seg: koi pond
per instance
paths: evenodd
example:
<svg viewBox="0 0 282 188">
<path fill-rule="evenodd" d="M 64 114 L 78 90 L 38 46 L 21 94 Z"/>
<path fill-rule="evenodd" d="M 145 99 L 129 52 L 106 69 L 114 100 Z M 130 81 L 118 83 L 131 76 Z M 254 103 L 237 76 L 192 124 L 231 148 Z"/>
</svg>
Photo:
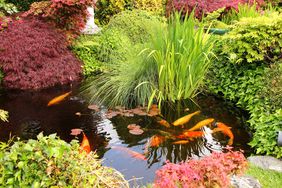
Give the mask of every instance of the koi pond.
<svg viewBox="0 0 282 188">
<path fill-rule="evenodd" d="M 71 89 L 67 87 L 53 88 L 35 92 L 21 91 L 1 91 L 0 96 L 0 108 L 9 111 L 9 123 L 0 122 L 0 141 L 6 141 L 14 135 L 23 139 L 36 138 L 37 134 L 42 132 L 46 135 L 56 132 L 58 136 L 68 142 L 76 138 L 82 141 L 82 134 L 76 136 L 71 134 L 73 129 L 82 129 L 88 138 L 91 146 L 91 150 L 96 151 L 101 159 L 103 159 L 103 164 L 115 168 L 125 175 L 125 178 L 130 181 L 132 185 L 143 185 L 153 182 L 156 170 L 160 168 L 166 161 L 177 162 L 183 161 L 189 158 L 197 158 L 203 156 L 208 155 L 213 151 L 221 151 L 227 144 L 231 144 L 236 149 L 244 149 L 246 156 L 251 153 L 250 147 L 246 144 L 250 141 L 250 136 L 244 128 L 245 117 L 243 112 L 229 104 L 212 96 L 200 96 L 193 101 L 182 101 L 177 104 L 164 105 L 161 111 L 157 117 L 152 113 L 144 113 L 145 109 L 137 109 L 129 111 L 117 106 L 116 111 L 110 111 L 105 107 L 95 107 L 89 108 L 89 104 L 79 95 L 78 86 Z M 231 127 L 230 129 L 234 136 L 234 140 L 229 136 L 218 129 L 214 123 L 209 126 L 204 126 L 197 130 L 189 132 L 191 139 L 182 140 L 183 131 L 191 128 L 199 122 L 212 118 L 217 122 L 221 122 Z M 174 126 L 171 123 L 185 115 L 197 112 L 186 125 Z M 64 100 L 57 105 L 47 106 L 48 102 L 55 97 L 70 91 L 72 89 L 72 93 Z"/>
</svg>

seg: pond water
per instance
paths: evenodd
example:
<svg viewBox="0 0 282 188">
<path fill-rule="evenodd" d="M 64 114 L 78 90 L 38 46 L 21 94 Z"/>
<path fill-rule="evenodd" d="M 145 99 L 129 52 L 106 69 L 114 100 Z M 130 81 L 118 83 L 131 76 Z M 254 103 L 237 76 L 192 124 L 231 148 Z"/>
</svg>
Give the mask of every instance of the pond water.
<svg viewBox="0 0 282 188">
<path fill-rule="evenodd" d="M 9 123 L 0 122 L 0 141 L 6 141 L 12 136 L 17 136 L 23 139 L 35 138 L 38 133 L 42 132 L 47 135 L 56 132 L 58 136 L 68 142 L 77 137 L 70 135 L 71 129 L 78 128 L 83 129 L 89 140 L 92 150 L 97 152 L 104 165 L 113 167 L 123 173 L 127 180 L 131 180 L 131 185 L 144 185 L 147 183 L 153 182 L 156 170 L 158 169 L 168 160 L 176 163 L 185 160 L 190 157 L 197 158 L 208 155 L 213 151 L 221 151 L 227 144 L 229 138 L 220 133 L 211 134 L 212 127 L 205 127 L 201 129 L 206 133 L 203 137 L 196 138 L 190 141 L 186 144 L 173 144 L 174 140 L 166 139 L 157 147 L 148 147 L 147 160 L 141 160 L 132 156 L 132 151 L 140 153 L 144 153 L 149 139 L 155 135 L 171 134 L 174 135 L 180 134 L 183 129 L 182 127 L 167 128 L 158 124 L 153 117 L 145 116 L 139 116 L 129 117 L 117 116 L 111 119 L 107 119 L 106 113 L 107 109 L 102 107 L 98 112 L 88 109 L 88 105 L 82 98 L 78 96 L 78 87 L 63 87 L 48 89 L 36 92 L 10 91 L 1 91 L 0 96 L 0 108 L 9 111 Z M 225 102 L 210 96 L 201 96 L 193 101 L 183 101 L 175 105 L 169 105 L 163 106 L 161 113 L 168 122 L 172 122 L 184 115 L 200 110 L 201 114 L 193 117 L 184 128 L 190 128 L 198 122 L 207 118 L 213 118 L 217 121 L 223 122 L 230 127 L 234 135 L 234 140 L 233 147 L 236 149 L 244 149 L 247 156 L 251 151 L 247 144 L 250 140 L 250 136 L 243 127 L 245 120 L 244 115 L 240 110 Z M 59 104 L 53 106 L 47 107 L 48 102 L 53 98 L 69 91 L 72 90 L 72 95 Z M 138 124 L 146 131 L 141 135 L 131 135 L 127 127 L 130 124 Z M 78 134 L 77 138 L 81 141 L 82 136 Z M 80 116 L 76 115 L 77 111 L 82 114 Z M 130 151 L 124 149 L 129 147 Z"/>
</svg>

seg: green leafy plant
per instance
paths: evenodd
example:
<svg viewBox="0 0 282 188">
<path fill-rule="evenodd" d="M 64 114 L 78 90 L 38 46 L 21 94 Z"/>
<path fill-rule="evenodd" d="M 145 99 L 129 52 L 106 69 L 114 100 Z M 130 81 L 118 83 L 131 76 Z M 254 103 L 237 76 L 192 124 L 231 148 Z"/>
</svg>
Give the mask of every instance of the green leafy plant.
<svg viewBox="0 0 282 188">
<path fill-rule="evenodd" d="M 253 133 L 253 139 L 250 144 L 256 151 L 256 153 L 261 154 L 273 155 L 279 158 L 282 156 L 282 150 L 277 144 L 277 131 L 282 129 L 281 104 L 281 68 L 280 70 L 281 63 L 278 62 L 269 66 L 263 63 L 249 64 L 251 63 L 234 64 L 222 55 L 218 60 L 214 61 L 209 72 L 206 80 L 206 84 L 210 92 L 224 97 L 225 99 L 233 101 L 234 103 L 250 113 L 250 119 L 248 120 L 249 126 Z M 217 48 L 220 54 L 221 48 L 219 42 Z"/>
<path fill-rule="evenodd" d="M 3 122 L 8 122 L 8 112 L 4 110 L 0 109 L 0 120 L 5 121 Z"/>
<path fill-rule="evenodd" d="M 273 63 L 277 61 L 282 58 L 282 45 L 281 41 L 282 29 L 282 14 L 274 13 L 267 16 L 262 16 L 254 18 L 243 18 L 232 26 L 232 30 L 226 35 L 222 39 L 223 43 L 226 43 L 222 47 L 222 54 L 228 56 L 231 62 L 238 63 L 253 63 L 260 62 L 268 64 Z"/>
<path fill-rule="evenodd" d="M 43 0 L 6 0 L 6 2 L 14 4 L 18 9 L 20 11 L 25 11 L 29 10 L 30 6 L 32 3 L 41 1 Z"/>
<path fill-rule="evenodd" d="M 69 144 L 64 141 L 59 139 L 55 134 L 48 136 L 43 136 L 42 133 L 37 136 L 38 140 L 29 140 L 26 142 L 18 140 L 11 145 L 11 143 L 0 143 L 0 187 L 50 187 L 54 186 L 61 187 L 129 187 L 128 184 L 120 173 L 113 169 L 101 166 L 101 162 L 98 160 L 96 155 L 92 153 L 88 154 L 79 152 L 79 146 L 78 142 L 74 140 Z"/>
<path fill-rule="evenodd" d="M 6 14 L 13 14 L 18 12 L 17 8 L 14 4 L 10 3 L 8 3 L 4 0 L 0 0 L 0 12 L 2 11 Z"/>
</svg>

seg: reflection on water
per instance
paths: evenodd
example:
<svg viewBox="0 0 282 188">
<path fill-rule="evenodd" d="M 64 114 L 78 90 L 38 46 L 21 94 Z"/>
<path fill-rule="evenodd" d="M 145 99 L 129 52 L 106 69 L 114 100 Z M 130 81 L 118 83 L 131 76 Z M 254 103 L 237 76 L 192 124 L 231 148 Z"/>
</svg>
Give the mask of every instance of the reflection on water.
<svg viewBox="0 0 282 188">
<path fill-rule="evenodd" d="M 243 128 L 244 122 L 244 117 L 239 109 L 234 108 L 224 102 L 209 96 L 204 96 L 200 97 L 195 101 L 198 105 L 191 101 L 183 101 L 173 105 L 172 104 L 164 105 L 162 109 L 163 118 L 171 122 L 187 114 L 200 110 L 201 114 L 193 117 L 185 127 L 175 127 L 167 128 L 158 124 L 152 117 L 142 116 L 136 116 L 128 118 L 118 116 L 110 120 L 105 117 L 106 109 L 97 112 L 89 110 L 86 102 L 76 95 L 76 90 L 74 89 L 71 96 L 56 106 L 47 107 L 48 101 L 57 96 L 69 91 L 71 88 L 54 88 L 36 92 L 20 92 L 14 91 L 6 92 L 2 92 L 0 98 L 0 108 L 7 110 L 10 116 L 9 123 L 0 122 L 0 141 L 5 141 L 9 139 L 10 134 L 21 137 L 22 139 L 35 138 L 38 133 L 43 131 L 46 134 L 57 133 L 60 137 L 68 142 L 76 137 L 70 135 L 71 129 L 78 128 L 83 129 L 89 139 L 92 151 L 96 151 L 103 160 L 103 164 L 116 168 L 126 176 L 126 180 L 135 177 L 143 179 L 132 180 L 131 184 L 145 184 L 154 180 L 154 173 L 158 169 L 168 160 L 175 163 L 192 158 L 197 158 L 203 156 L 208 155 L 213 151 L 220 151 L 227 143 L 229 138 L 220 133 L 212 134 L 213 126 L 201 128 L 206 134 L 202 137 L 193 139 L 186 144 L 173 144 L 174 140 L 168 136 L 158 147 L 148 147 L 147 160 L 139 160 L 133 157 L 126 152 L 121 150 L 112 149 L 111 146 L 119 146 L 126 147 L 135 152 L 142 153 L 146 151 L 146 145 L 152 136 L 165 134 L 178 135 L 185 129 L 191 128 L 198 122 L 207 118 L 213 118 L 230 126 L 235 138 L 233 146 L 237 149 L 244 149 L 247 154 L 251 152 L 247 144 L 249 141 L 249 136 Z M 130 135 L 127 125 L 135 123 L 141 126 L 146 131 L 141 135 Z M 74 115 L 78 112 L 82 113 L 81 116 Z M 81 134 L 78 139 L 82 139 Z"/>
</svg>

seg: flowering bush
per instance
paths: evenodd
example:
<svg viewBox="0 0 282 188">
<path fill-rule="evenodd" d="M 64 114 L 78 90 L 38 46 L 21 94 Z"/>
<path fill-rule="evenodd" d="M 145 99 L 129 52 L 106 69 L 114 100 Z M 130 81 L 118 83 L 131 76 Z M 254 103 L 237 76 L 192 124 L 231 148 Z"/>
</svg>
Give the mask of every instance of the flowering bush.
<svg viewBox="0 0 282 188">
<path fill-rule="evenodd" d="M 214 152 L 209 156 L 203 158 L 199 160 L 188 160 L 190 161 L 177 164 L 169 163 L 169 162 L 159 170 L 156 173 L 155 187 L 166 188 L 174 188 L 178 187 L 193 188 L 202 188 L 206 187 L 210 188 L 215 187 L 227 188 L 230 184 L 229 175 L 242 173 L 247 167 L 247 162 L 244 156 L 241 152 L 228 150 L 230 151 L 226 153 L 222 153 Z"/>
<path fill-rule="evenodd" d="M 56 27 L 65 31 L 66 31 L 69 36 L 71 36 L 74 34 L 79 34 L 79 33 L 84 27 L 86 23 L 87 17 L 87 6 L 92 5 L 94 1 L 90 0 L 51 0 L 47 1 L 37 2 L 32 4 L 30 10 L 24 15 L 34 15 L 42 17 L 54 23 L 55 23 Z"/>
<path fill-rule="evenodd" d="M 0 33 L 0 67 L 3 71 L 5 76 L 3 82 L 5 87 L 19 89 L 37 89 L 49 87 L 58 84 L 66 84 L 79 79 L 81 71 L 81 64 L 68 49 L 66 45 L 66 41 L 64 35 L 58 32 L 50 25 L 38 19 L 32 18 L 13 22 L 9 26 L 9 27 Z"/>
<path fill-rule="evenodd" d="M 191 13 L 194 8 L 195 8 L 195 15 L 197 18 L 201 18 L 208 13 L 212 12 L 224 7 L 228 10 L 233 8 L 237 10 L 238 6 L 238 4 L 242 4 L 252 2 L 257 2 L 259 7 L 259 5 L 263 4 L 264 0 L 256 0 L 252 1 L 248 0 L 236 0 L 232 1 L 228 0 L 168 0 L 167 7 L 166 6 L 167 12 L 167 14 L 171 14 L 174 11 L 182 11 L 183 14 L 190 13 Z"/>
</svg>

